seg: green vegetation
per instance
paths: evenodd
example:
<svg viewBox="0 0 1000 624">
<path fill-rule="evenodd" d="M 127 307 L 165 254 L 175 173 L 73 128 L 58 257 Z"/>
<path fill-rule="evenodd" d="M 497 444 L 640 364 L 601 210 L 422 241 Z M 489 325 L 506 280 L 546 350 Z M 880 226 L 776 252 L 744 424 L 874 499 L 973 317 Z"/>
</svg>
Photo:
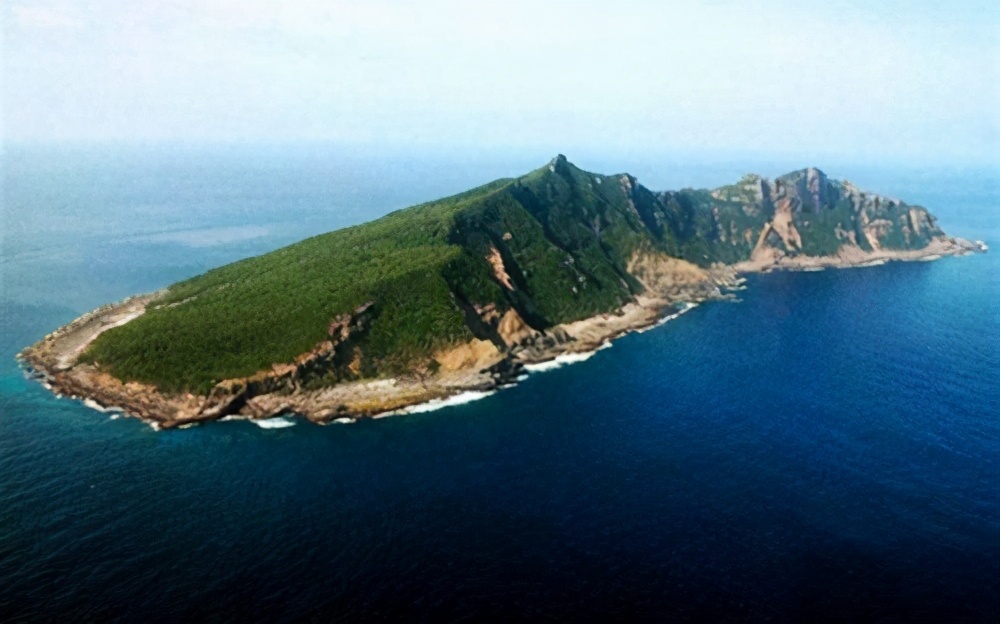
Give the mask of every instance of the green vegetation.
<svg viewBox="0 0 1000 624">
<path fill-rule="evenodd" d="M 705 266 L 717 262 L 731 263 L 747 259 L 775 209 L 768 195 L 759 195 L 768 183 L 755 176 L 716 191 L 691 190 L 654 194 L 626 175 L 606 176 L 581 171 L 560 156 L 548 165 L 517 179 L 502 179 L 461 194 L 392 213 L 373 222 L 317 236 L 276 251 L 221 267 L 171 287 L 141 318 L 102 334 L 83 355 L 123 379 L 152 383 L 165 390 L 205 393 L 222 380 L 248 376 L 279 363 L 289 363 L 327 339 L 331 321 L 372 301 L 368 322 L 350 339 L 357 360 L 351 372 L 335 371 L 312 383 L 332 383 L 351 376 L 397 375 L 422 365 L 434 370 L 433 353 L 476 337 L 496 340 L 495 329 L 469 315 L 491 307 L 501 314 L 513 307 L 529 325 L 539 329 L 615 310 L 641 292 L 642 286 L 626 269 L 637 249 L 655 250 Z M 821 195 L 837 202 L 796 216 L 807 255 L 834 253 L 843 241 L 835 235 L 835 226 L 860 233 L 857 213 L 833 186 Z M 882 203 L 873 213 L 903 225 L 909 210 Z M 887 234 L 885 243 L 906 246 L 899 225 Z M 932 231 L 926 230 L 909 244 L 925 244 Z M 499 257 L 505 276 L 499 276 L 490 260 Z M 786 186 L 797 193 L 803 172 Z"/>
<path fill-rule="evenodd" d="M 856 216 L 851 209 L 849 201 L 841 201 L 831 208 L 808 213 L 799 213 L 795 215 L 795 225 L 800 234 L 802 241 L 802 253 L 811 256 L 829 256 L 836 255 L 842 245 L 851 243 L 846 232 L 856 231 L 855 222 Z M 860 235 L 860 239 L 864 239 L 864 235 Z"/>
<path fill-rule="evenodd" d="M 749 258 L 763 227 L 773 215 L 773 206 L 769 201 L 756 199 L 745 192 L 728 187 L 724 193 L 690 189 L 660 194 L 666 209 L 664 218 L 668 220 L 676 234 L 677 246 L 667 252 L 701 266 L 707 266 L 715 262 L 734 263 Z M 719 194 L 729 199 L 716 199 Z"/>
<path fill-rule="evenodd" d="M 396 213 L 376 222 L 316 237 L 272 253 L 228 265 L 172 287 L 165 299 L 137 320 L 99 337 L 86 356 L 107 365 L 120 377 L 151 382 L 171 390 L 189 389 L 203 392 L 222 379 L 249 375 L 276 362 L 289 362 L 324 339 L 332 318 L 375 299 L 379 315 L 367 338 L 372 357 L 384 359 L 390 368 L 402 367 L 409 355 L 440 347 L 467 336 L 462 316 L 451 303 L 441 270 L 460 256 L 460 251 L 446 243 L 450 210 L 460 207 L 460 200 L 419 207 L 412 212 L 413 222 Z"/>
</svg>

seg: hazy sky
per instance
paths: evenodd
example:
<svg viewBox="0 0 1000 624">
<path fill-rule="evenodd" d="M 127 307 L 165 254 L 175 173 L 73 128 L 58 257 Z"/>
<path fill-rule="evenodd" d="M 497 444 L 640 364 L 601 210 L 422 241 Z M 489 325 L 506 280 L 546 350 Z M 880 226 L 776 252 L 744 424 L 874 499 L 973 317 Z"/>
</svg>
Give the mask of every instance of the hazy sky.
<svg viewBox="0 0 1000 624">
<path fill-rule="evenodd" d="M 241 141 L 329 140 L 374 145 L 460 145 L 657 150 L 706 153 L 714 151 L 878 157 L 894 160 L 1000 165 L 1000 2 L 788 1 L 679 3 L 666 1 L 569 2 L 534 0 L 307 2 L 247 0 L 111 1 L 10 0 L 3 2 L 2 79 L 3 133 L 6 141 L 120 140 Z"/>
</svg>

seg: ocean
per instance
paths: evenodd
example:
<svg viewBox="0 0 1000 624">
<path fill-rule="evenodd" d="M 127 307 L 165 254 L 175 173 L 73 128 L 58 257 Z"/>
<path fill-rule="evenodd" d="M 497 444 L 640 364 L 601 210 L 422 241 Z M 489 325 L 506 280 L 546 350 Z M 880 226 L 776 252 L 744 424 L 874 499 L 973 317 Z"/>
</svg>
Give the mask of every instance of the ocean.
<svg viewBox="0 0 1000 624">
<path fill-rule="evenodd" d="M 0 263 L 0 621 L 413 620 L 555 619 L 614 615 L 641 620 L 814 621 L 1000 621 L 1000 261 L 997 253 L 847 270 L 753 275 L 736 302 L 708 302 L 657 328 L 624 337 L 584 361 L 531 374 L 523 383 L 472 402 L 403 416 L 322 427 L 293 419 L 283 428 L 228 421 L 165 432 L 52 395 L 21 374 L 15 352 L 96 305 L 158 288 L 221 264 L 542 165 L 551 154 L 360 150 L 327 146 L 7 146 L 3 155 Z M 931 208 L 948 233 L 981 239 L 1000 250 L 1000 171 L 856 166 L 823 167 L 827 174 Z M 793 168 L 740 162 L 711 164 L 665 156 L 644 161 L 639 180 L 654 189 L 726 184 L 750 169 L 773 177 Z M 593 158 L 576 164 L 606 173 L 634 168 Z"/>
</svg>

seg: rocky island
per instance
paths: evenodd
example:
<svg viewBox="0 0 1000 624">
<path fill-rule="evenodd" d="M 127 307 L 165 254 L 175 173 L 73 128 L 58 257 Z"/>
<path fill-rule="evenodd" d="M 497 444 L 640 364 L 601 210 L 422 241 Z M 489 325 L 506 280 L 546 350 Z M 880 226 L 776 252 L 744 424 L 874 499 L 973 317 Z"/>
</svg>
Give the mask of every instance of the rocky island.
<svg viewBox="0 0 1000 624">
<path fill-rule="evenodd" d="M 591 352 L 620 334 L 651 325 L 702 300 L 721 298 L 742 282 L 741 272 L 871 265 L 892 260 L 925 260 L 986 250 L 985 245 L 946 236 L 927 209 L 861 190 L 811 167 L 769 180 L 754 174 L 715 190 L 650 191 L 629 174 L 601 175 L 580 170 L 560 155 L 543 167 L 518 178 L 499 180 L 451 197 L 401 210 L 372 222 L 324 234 L 275 251 L 227 265 L 159 291 L 104 306 L 53 332 L 18 355 L 26 369 L 57 393 L 80 398 L 95 408 L 120 410 L 162 429 L 232 417 L 262 419 L 293 413 L 319 423 L 374 417 L 464 392 L 484 392 L 515 381 L 526 366 Z"/>
</svg>

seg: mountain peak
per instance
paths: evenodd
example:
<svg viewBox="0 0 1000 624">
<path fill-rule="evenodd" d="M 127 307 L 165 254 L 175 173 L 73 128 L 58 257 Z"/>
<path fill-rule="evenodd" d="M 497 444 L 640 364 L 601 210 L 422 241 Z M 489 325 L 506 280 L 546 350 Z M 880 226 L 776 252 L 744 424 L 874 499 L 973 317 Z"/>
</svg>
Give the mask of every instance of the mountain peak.
<svg viewBox="0 0 1000 624">
<path fill-rule="evenodd" d="M 827 179 L 827 175 L 819 168 L 810 166 L 805 168 L 796 170 L 785 174 L 778 177 L 777 180 L 787 181 L 788 180 L 811 179 Z"/>
<path fill-rule="evenodd" d="M 557 154 L 550 162 L 548 166 L 551 172 L 555 172 L 565 168 L 571 165 L 565 155 L 561 154 Z"/>
<path fill-rule="evenodd" d="M 577 168 L 573 164 L 569 162 L 566 156 L 560 153 L 551 159 L 548 164 L 541 169 L 541 171 L 547 170 L 552 173 L 566 174 Z"/>
</svg>

